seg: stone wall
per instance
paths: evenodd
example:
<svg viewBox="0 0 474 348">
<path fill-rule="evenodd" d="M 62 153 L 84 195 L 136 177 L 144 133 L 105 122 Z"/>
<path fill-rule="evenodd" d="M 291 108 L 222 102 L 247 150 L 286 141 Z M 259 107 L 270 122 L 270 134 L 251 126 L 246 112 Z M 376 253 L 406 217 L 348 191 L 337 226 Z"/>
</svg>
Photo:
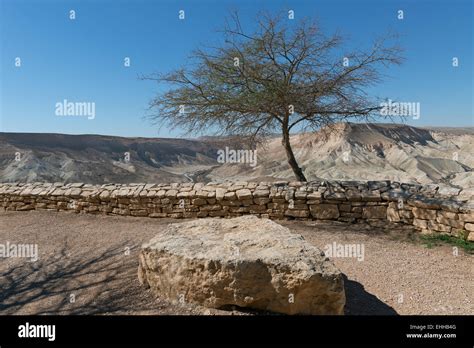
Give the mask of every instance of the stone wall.
<svg viewBox="0 0 474 348">
<path fill-rule="evenodd" d="M 130 184 L 126 185 L 117 184 L 93 185 L 78 183 L 66 184 L 60 183 L 0 184 L 0 209 L 21 211 L 33 210 L 71 211 L 81 213 L 140 216 L 158 218 L 179 218 L 232 217 L 251 214 L 274 219 L 335 220 L 349 223 L 364 222 L 377 226 L 384 227 L 394 224 L 414 227 L 424 233 L 442 233 L 455 235 L 474 240 L 474 190 L 470 189 L 463 190 L 444 186 L 430 185 L 425 186 L 387 181 L 320 181 L 311 183 L 291 182 L 257 183 L 253 182 L 219 183 Z"/>
</svg>

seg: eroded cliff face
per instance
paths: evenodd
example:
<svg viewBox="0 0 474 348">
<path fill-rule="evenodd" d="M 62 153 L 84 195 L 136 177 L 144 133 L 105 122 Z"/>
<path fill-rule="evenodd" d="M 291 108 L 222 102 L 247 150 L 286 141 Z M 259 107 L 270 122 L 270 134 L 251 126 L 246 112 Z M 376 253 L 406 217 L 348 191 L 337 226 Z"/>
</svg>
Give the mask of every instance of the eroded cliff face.
<svg viewBox="0 0 474 348">
<path fill-rule="evenodd" d="M 0 182 L 80 182 L 91 184 L 151 182 L 155 183 L 178 182 L 245 181 L 262 181 L 291 180 L 295 177 L 287 163 L 286 156 L 279 137 L 269 138 L 265 144 L 256 148 L 251 161 L 236 163 L 227 156 L 222 160 L 221 152 L 248 150 L 248 145 L 242 139 L 209 137 L 198 139 L 127 138 L 97 135 L 33 134 L 22 133 L 0 133 Z M 309 180 L 390 180 L 418 184 L 440 183 L 462 188 L 474 187 L 474 153 L 474 130 L 470 128 L 446 128 L 426 129 L 396 124 L 350 124 L 338 124 L 331 128 L 326 128 L 314 133 L 292 134 L 291 141 L 298 162 Z"/>
</svg>

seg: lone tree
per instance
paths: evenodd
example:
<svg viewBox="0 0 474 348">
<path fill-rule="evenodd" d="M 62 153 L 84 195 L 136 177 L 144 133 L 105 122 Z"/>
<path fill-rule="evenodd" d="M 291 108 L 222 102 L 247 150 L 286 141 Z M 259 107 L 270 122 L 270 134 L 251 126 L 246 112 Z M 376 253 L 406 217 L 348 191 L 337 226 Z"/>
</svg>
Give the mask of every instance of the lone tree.
<svg viewBox="0 0 474 348">
<path fill-rule="evenodd" d="M 190 58 L 191 68 L 183 68 L 167 73 L 142 77 L 168 85 L 169 89 L 150 100 L 150 109 L 157 111 L 150 115 L 155 124 L 166 124 L 195 133 L 204 133 L 211 131 L 224 135 L 246 136 L 252 143 L 270 134 L 280 133 L 288 162 L 298 180 L 306 182 L 306 177 L 297 162 L 290 141 L 290 133 L 297 128 L 304 129 L 308 127 L 316 129 L 336 123 L 352 120 L 371 119 L 380 115 L 380 100 L 370 97 L 364 89 L 382 80 L 379 68 L 401 63 L 400 48 L 386 45 L 389 38 L 375 40 L 369 49 L 346 53 L 338 51 L 343 41 L 338 34 L 327 36 L 322 33 L 315 21 L 302 20 L 298 23 L 281 16 L 264 15 L 259 18 L 257 30 L 252 34 L 244 33 L 237 14 L 233 14 L 223 30 L 224 41 L 220 47 L 195 50 Z"/>
</svg>

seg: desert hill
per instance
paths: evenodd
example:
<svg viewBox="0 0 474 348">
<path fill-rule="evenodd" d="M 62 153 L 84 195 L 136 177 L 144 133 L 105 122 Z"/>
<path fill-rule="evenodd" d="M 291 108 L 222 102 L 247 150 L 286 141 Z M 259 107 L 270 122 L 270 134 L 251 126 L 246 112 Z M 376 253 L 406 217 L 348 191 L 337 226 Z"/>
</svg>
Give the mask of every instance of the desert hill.
<svg viewBox="0 0 474 348">
<path fill-rule="evenodd" d="M 215 148 L 207 142 L 193 140 L 177 139 L 130 138 L 96 135 L 34 134 L 36 133 L 0 133 L 0 177 L 2 182 L 10 182 L 55 181 L 97 183 L 114 182 L 120 183 L 141 182 L 178 182 L 189 181 L 180 168 L 187 168 L 194 171 L 202 167 L 209 168 L 215 161 Z M 21 161 L 15 161 L 15 153 L 20 153 Z"/>
<path fill-rule="evenodd" d="M 266 144 L 257 148 L 257 165 L 222 163 L 217 163 L 217 151 L 226 147 L 240 149 L 237 141 L 228 139 L 207 137 L 196 139 L 130 138 L 96 135 L 78 135 L 23 133 L 0 133 L 0 182 L 11 182 L 54 181 L 95 183 L 166 182 L 239 180 L 262 180 L 293 179 L 293 174 L 286 162 L 285 154 L 279 137 L 269 138 Z M 308 179 L 391 180 L 422 183 L 443 183 L 461 187 L 474 186 L 473 170 L 474 166 L 474 128 L 454 128 L 450 127 L 420 128 L 397 124 L 350 124 L 341 124 L 312 133 L 300 133 L 292 136 L 293 149 Z M 16 161 L 14 157 L 20 153 L 20 160 Z"/>
</svg>

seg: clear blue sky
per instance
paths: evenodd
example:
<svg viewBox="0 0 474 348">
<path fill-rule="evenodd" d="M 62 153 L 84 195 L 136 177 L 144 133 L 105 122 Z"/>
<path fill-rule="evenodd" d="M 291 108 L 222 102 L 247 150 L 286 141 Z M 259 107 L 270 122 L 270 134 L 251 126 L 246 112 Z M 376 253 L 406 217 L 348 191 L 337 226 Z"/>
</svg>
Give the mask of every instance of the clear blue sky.
<svg viewBox="0 0 474 348">
<path fill-rule="evenodd" d="M 244 28 L 252 31 L 256 14 L 262 10 L 276 11 L 294 9 L 296 21 L 304 16 L 317 17 L 328 34 L 338 30 L 351 37 L 351 45 L 363 45 L 380 34 L 392 29 L 401 35 L 401 43 L 405 50 L 406 61 L 403 65 L 388 71 L 390 77 L 371 91 L 379 97 L 422 103 L 420 120 L 408 120 L 413 125 L 474 126 L 473 97 L 473 6 L 471 0 L 418 1 L 410 0 L 362 0 L 358 1 L 324 0 L 291 1 L 269 0 L 199 0 L 161 1 L 101 0 L 71 1 L 49 0 L 0 0 L 1 52 L 0 78 L 1 96 L 0 130 L 8 132 L 49 132 L 75 134 L 103 134 L 127 136 L 179 136 L 179 132 L 166 129 L 159 131 L 144 119 L 148 102 L 158 88 L 153 82 L 139 80 L 137 75 L 168 71 L 186 63 L 186 58 L 193 48 L 219 41 L 220 36 L 216 32 L 222 25 L 230 10 L 238 9 Z M 96 105 L 96 117 L 92 120 L 82 117 L 59 117 L 55 115 L 55 104 L 64 99 L 75 101 L 93 101 Z M 131 68 L 123 67 L 124 57 L 131 57 Z M 178 12 L 182 8 L 187 16 L 184 21 L 178 19 Z M 458 57 L 460 65 L 456 68 L 452 67 L 452 57 Z M 69 20 L 70 9 L 76 10 L 76 20 Z M 404 20 L 397 20 L 398 9 L 404 10 Z M 20 57 L 22 66 L 15 67 L 15 57 Z"/>
</svg>

